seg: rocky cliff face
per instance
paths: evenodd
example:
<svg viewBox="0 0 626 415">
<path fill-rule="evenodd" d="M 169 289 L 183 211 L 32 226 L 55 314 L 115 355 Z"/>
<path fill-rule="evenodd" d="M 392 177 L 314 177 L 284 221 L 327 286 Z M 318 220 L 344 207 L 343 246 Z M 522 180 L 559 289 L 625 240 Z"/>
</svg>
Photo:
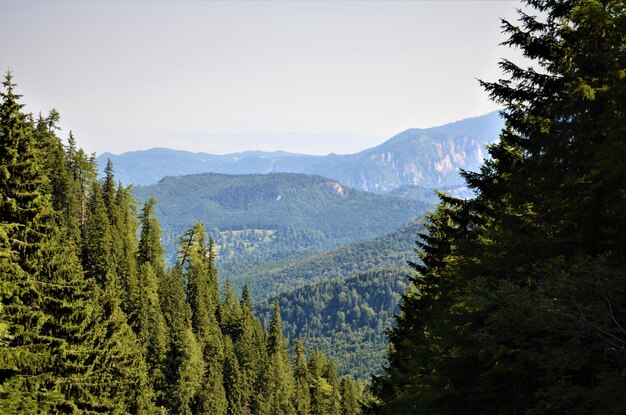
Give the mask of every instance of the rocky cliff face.
<svg viewBox="0 0 626 415">
<path fill-rule="evenodd" d="M 463 183 L 459 173 L 461 169 L 476 171 L 487 156 L 485 145 L 495 142 L 503 123 L 496 113 L 465 120 L 444 126 L 427 129 L 409 129 L 395 136 L 381 145 L 341 160 L 331 160 L 312 165 L 305 170 L 308 173 L 316 173 L 335 179 L 348 186 L 367 191 L 380 192 L 388 192 L 401 186 L 410 185 L 418 185 L 425 188 L 440 188 L 458 186 Z"/>
<path fill-rule="evenodd" d="M 229 155 L 216 155 L 159 149 L 127 153 L 117 156 L 105 153 L 97 159 L 101 168 L 106 165 L 106 158 L 111 158 L 118 178 L 127 184 L 148 184 L 156 182 L 166 175 L 175 176 L 186 174 L 208 172 L 235 174 L 266 173 L 282 172 L 316 174 L 324 176 L 350 187 L 372 192 L 388 192 L 401 186 L 416 185 L 425 188 L 443 188 L 463 185 L 458 170 L 477 170 L 487 154 L 484 146 L 496 140 L 504 122 L 496 112 L 428 129 L 409 129 L 395 136 L 378 146 L 355 154 L 317 156 L 283 153 L 248 152 Z"/>
</svg>

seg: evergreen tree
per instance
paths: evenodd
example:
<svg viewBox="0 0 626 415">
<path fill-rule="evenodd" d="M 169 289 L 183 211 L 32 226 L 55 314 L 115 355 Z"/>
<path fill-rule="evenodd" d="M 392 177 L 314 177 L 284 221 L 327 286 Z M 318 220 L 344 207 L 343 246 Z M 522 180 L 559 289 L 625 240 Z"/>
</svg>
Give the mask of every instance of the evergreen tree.
<svg viewBox="0 0 626 415">
<path fill-rule="evenodd" d="M 115 259 L 116 271 L 119 283 L 121 305 L 130 325 L 134 326 L 141 306 L 139 302 L 139 280 L 137 266 L 138 243 L 137 236 L 138 227 L 136 205 L 130 188 L 125 188 L 120 184 L 116 190 L 113 216 L 112 229 L 114 236 L 112 251 Z"/>
<path fill-rule="evenodd" d="M 521 12 L 520 27 L 504 22 L 510 45 L 521 49 L 540 69 L 523 69 L 506 60 L 500 64 L 508 79 L 483 84 L 497 102 L 504 105 L 505 126 L 498 143 L 490 147 L 491 158 L 478 173 L 464 173 L 468 184 L 478 193 L 475 201 L 467 202 L 446 198 L 431 218 L 430 233 L 421 244 L 424 265 L 404 299 L 402 311 L 390 336 L 389 367 L 375 385 L 385 413 L 619 413 L 625 404 L 618 391 L 626 385 L 623 322 L 624 249 L 624 198 L 618 195 L 626 189 L 625 162 L 618 154 L 624 150 L 624 119 L 625 5 L 623 1 L 559 0 L 533 0 L 526 3 L 540 13 L 538 17 Z"/>
<path fill-rule="evenodd" d="M 274 305 L 274 311 L 267 340 L 267 359 L 258 381 L 257 394 L 254 405 L 256 414 L 294 414 L 294 409 L 292 400 L 294 392 L 294 381 L 282 331 L 282 327 L 279 304 L 277 300 Z"/>
<path fill-rule="evenodd" d="M 341 413 L 344 415 L 359 415 L 361 412 L 358 396 L 359 396 L 358 390 L 353 379 L 348 376 L 344 376 L 341 380 Z"/>
<path fill-rule="evenodd" d="M 294 342 L 295 356 L 294 370 L 295 390 L 294 403 L 295 413 L 298 415 L 308 415 L 310 410 L 309 373 L 306 358 L 306 352 L 302 340 L 297 340 Z"/>
<path fill-rule="evenodd" d="M 325 355 L 317 348 L 310 354 L 308 365 L 310 376 L 310 397 L 311 405 L 310 410 L 312 415 L 324 415 L 333 412 L 333 398 L 334 392 L 333 387 L 328 381 L 326 377 L 326 369 L 328 361 Z"/>
<path fill-rule="evenodd" d="M 168 389 L 166 400 L 168 404 L 168 411 L 173 414 L 182 415 L 188 415 L 195 414 L 192 410 L 194 399 L 200 390 L 204 372 L 204 365 L 201 347 L 196 339 L 191 326 L 191 310 L 185 300 L 185 293 L 183 285 L 183 277 L 180 267 L 176 267 L 167 273 L 163 285 L 161 298 L 163 313 L 170 333 L 165 372 Z"/>
<path fill-rule="evenodd" d="M 59 290 L 47 284 L 55 282 L 58 272 L 48 273 L 43 260 L 44 256 L 49 253 L 45 242 L 53 233 L 51 220 L 52 210 L 48 198 L 45 194 L 45 179 L 42 175 L 42 168 L 36 157 L 32 126 L 21 110 L 23 106 L 18 103 L 20 96 L 14 93 L 11 73 L 6 74 L 3 84 L 2 101 L 0 107 L 0 247 L 2 266 L 0 284 L 2 339 L 0 346 L 0 360 L 2 368 L 0 376 L 0 407 L 6 413 L 32 413 L 63 410 L 71 412 L 76 408 L 60 388 L 73 373 L 59 373 L 57 366 L 74 336 L 81 336 L 80 327 L 60 333 L 52 308 Z M 81 321 L 81 299 L 78 293 L 84 288 L 83 280 L 67 281 L 67 303 L 63 313 L 56 316 L 62 325 L 72 318 Z"/>
<path fill-rule="evenodd" d="M 186 297 L 191 309 L 191 319 L 193 331 L 202 350 L 205 364 L 205 375 L 202 382 L 202 387 L 196 400 L 195 411 L 200 414 L 213 414 L 217 415 L 226 413 L 227 408 L 226 395 L 224 390 L 222 369 L 224 360 L 223 341 L 216 315 L 219 298 L 217 279 L 212 262 L 213 258 L 206 244 L 206 233 L 203 224 L 197 223 L 187 231 L 181 240 L 180 267 L 185 267 L 185 276 L 187 283 Z"/>
<path fill-rule="evenodd" d="M 263 369 L 263 365 L 267 360 L 267 352 L 265 338 L 260 322 L 254 315 L 252 303 L 247 285 L 243 289 L 241 303 L 241 321 L 240 332 L 235 344 L 235 350 L 242 375 L 242 397 L 243 407 L 246 412 L 252 408 L 253 398 L 256 395 L 259 399 L 263 398 L 255 393 L 255 385 L 260 376 Z"/>
<path fill-rule="evenodd" d="M 236 354 L 234 352 L 233 344 L 231 338 L 228 336 L 224 336 L 224 352 L 225 356 L 223 373 L 224 377 L 223 381 L 228 405 L 227 413 L 230 415 L 239 415 L 243 413 L 243 401 L 242 376 Z"/>
<path fill-rule="evenodd" d="M 167 406 L 167 386 L 165 376 L 165 369 L 169 339 L 167 325 L 161 307 L 161 290 L 165 275 L 165 265 L 162 257 L 163 251 L 160 242 L 160 228 L 158 222 L 154 216 L 154 198 L 144 204 L 141 215 L 141 228 L 139 246 L 137 257 L 138 266 L 139 302 L 138 315 L 135 326 L 139 342 L 145 350 L 145 358 L 148 365 L 150 378 L 156 395 L 157 406 Z"/>
</svg>

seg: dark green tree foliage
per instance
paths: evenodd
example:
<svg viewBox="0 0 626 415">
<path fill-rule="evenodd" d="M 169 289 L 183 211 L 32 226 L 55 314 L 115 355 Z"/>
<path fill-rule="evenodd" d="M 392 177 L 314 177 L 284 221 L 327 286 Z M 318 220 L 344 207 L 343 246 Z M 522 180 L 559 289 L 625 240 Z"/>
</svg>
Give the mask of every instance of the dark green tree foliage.
<svg viewBox="0 0 626 415">
<path fill-rule="evenodd" d="M 234 346 L 242 375 L 242 403 L 245 410 L 250 411 L 255 393 L 255 386 L 264 364 L 267 359 L 267 354 L 265 334 L 260 322 L 254 315 L 252 304 L 247 286 L 244 287 L 240 303 L 241 307 L 241 322 L 239 332 Z"/>
<path fill-rule="evenodd" d="M 155 199 L 147 202 L 142 210 L 139 242 L 136 206 L 129 189 L 115 183 L 112 164 L 108 163 L 103 181 L 96 181 L 94 160 L 78 148 L 71 133 L 65 150 L 56 134 L 59 115 L 55 110 L 35 123 L 22 111 L 9 74 L 5 79 L 0 116 L 0 412 L 10 414 L 65 413 L 106 414 L 285 414 L 306 413 L 311 387 L 303 344 L 297 349 L 296 370 L 290 364 L 277 303 L 268 334 L 254 313 L 247 286 L 240 301 L 228 282 L 221 302 L 212 243 L 199 222 L 182 237 L 180 262 L 173 269 L 165 270 L 159 225 L 154 214 Z M 341 410 L 339 382 L 334 364 L 324 359 L 318 376 L 330 386 L 325 414 L 336 414 Z M 298 395 L 295 391 L 294 371 L 298 381 Z"/>
<path fill-rule="evenodd" d="M 310 399 L 309 382 L 310 384 L 309 374 L 306 357 L 306 352 L 302 340 L 296 340 L 294 343 L 295 354 L 294 371 L 295 390 L 294 395 L 294 407 L 296 415 L 308 415 L 310 410 Z"/>
<path fill-rule="evenodd" d="M 509 45 L 519 47 L 540 69 L 523 69 L 508 61 L 500 63 L 508 79 L 483 84 L 497 102 L 505 106 L 506 125 L 497 144 L 490 147 L 491 158 L 478 173 L 465 173 L 467 183 L 477 191 L 477 200 L 467 202 L 444 197 L 437 212 L 430 216 L 429 236 L 423 235 L 420 246 L 423 263 L 404 299 L 396 328 L 390 332 L 389 366 L 376 385 L 383 413 L 621 413 L 626 403 L 620 390 L 626 387 L 624 288 L 626 281 L 624 257 L 626 166 L 623 158 L 625 125 L 626 7 L 623 1 L 598 1 L 534 0 L 526 2 L 542 17 L 521 13 L 520 27 L 504 22 Z"/>
<path fill-rule="evenodd" d="M 354 380 L 351 377 L 345 376 L 341 378 L 341 414 L 346 415 L 358 415 L 361 413 L 361 409 L 359 401 L 359 397 L 360 393 Z"/>
<path fill-rule="evenodd" d="M 336 380 L 337 376 L 336 371 L 333 374 L 334 366 L 329 366 L 330 363 L 324 354 L 318 349 L 314 349 L 309 358 L 308 366 L 310 379 L 310 399 L 311 405 L 310 410 L 312 415 L 332 414 L 336 413 L 339 402 L 337 402 L 337 394 L 339 385 Z"/>
<path fill-rule="evenodd" d="M 126 313 L 129 323 L 134 326 L 140 306 L 139 297 L 138 265 L 137 261 L 138 249 L 137 235 L 138 227 L 136 206 L 129 188 L 122 187 L 120 183 L 115 192 L 115 202 L 113 208 L 112 232 L 114 236 L 113 251 L 118 279 L 122 309 Z"/>
<path fill-rule="evenodd" d="M 85 225 L 87 214 L 87 209 L 88 191 L 91 187 L 91 185 L 96 179 L 97 175 L 94 155 L 89 156 L 81 149 L 77 149 L 76 145 L 76 141 L 71 131 L 70 132 L 66 149 L 66 163 L 71 176 L 71 192 L 66 196 L 67 206 L 67 211 L 65 212 L 66 220 L 71 237 L 73 239 L 80 244 L 81 238 L 81 230 Z"/>
<path fill-rule="evenodd" d="M 274 306 L 274 310 L 267 339 L 267 360 L 264 362 L 260 376 L 259 375 L 254 408 L 254 413 L 263 414 L 294 414 L 293 400 L 294 386 L 294 381 L 289 359 L 284 338 L 282 332 L 279 302 L 275 302 Z"/>
<path fill-rule="evenodd" d="M 179 267 L 185 270 L 186 288 L 186 297 L 191 310 L 191 319 L 193 331 L 202 350 L 205 366 L 205 373 L 202 383 L 202 387 L 196 400 L 196 413 L 219 414 L 225 413 L 227 408 L 226 397 L 224 389 L 222 369 L 224 358 L 222 335 L 216 317 L 219 295 L 217 284 L 217 276 L 212 263 L 213 257 L 206 243 L 206 232 L 202 224 L 198 223 L 188 230 L 181 239 L 180 263 Z"/>
<path fill-rule="evenodd" d="M 87 276 L 94 279 L 103 287 L 112 284 L 116 284 L 116 278 L 113 259 L 113 238 L 109 219 L 106 206 L 102 197 L 100 185 L 96 182 L 93 182 L 90 191 L 90 196 L 87 205 L 86 218 L 83 233 L 83 267 Z"/>
<path fill-rule="evenodd" d="M 154 205 L 157 201 L 152 199 L 144 204 L 141 214 L 141 227 L 139 249 L 137 254 L 138 272 L 138 313 L 135 325 L 135 329 L 139 342 L 144 349 L 150 377 L 156 396 L 157 406 L 167 406 L 167 385 L 165 377 L 165 372 L 168 344 L 168 332 L 161 306 L 161 295 L 165 274 L 164 262 L 162 257 L 163 251 L 160 242 L 160 230 L 158 222 L 154 216 Z"/>
<path fill-rule="evenodd" d="M 32 125 L 21 111 L 22 105 L 18 103 L 19 96 L 14 93 L 14 86 L 10 73 L 4 79 L 0 115 L 0 259 L 2 263 L 0 285 L 2 338 L 0 346 L 0 407 L 5 413 L 72 412 L 78 408 L 73 398 L 79 399 L 84 396 L 69 396 L 68 384 L 72 378 L 80 382 L 85 372 L 79 352 L 86 318 L 84 308 L 86 285 L 80 274 L 73 275 L 71 256 L 64 258 L 65 250 L 61 252 L 53 250 L 54 231 L 50 198 L 45 194 L 46 182 L 37 155 Z"/>
<path fill-rule="evenodd" d="M 336 278 L 305 286 L 279 295 L 284 334 L 290 340 L 302 338 L 309 348 L 317 347 L 337 363 L 339 375 L 349 375 L 363 379 L 380 372 L 385 359 L 386 341 L 384 329 L 393 323 L 393 315 L 397 312 L 401 294 L 407 287 L 407 269 L 377 269 L 344 278 Z M 258 313 L 262 319 L 269 319 L 272 312 L 272 305 L 264 302 L 258 305 Z"/>
<path fill-rule="evenodd" d="M 244 391 L 242 387 L 242 380 L 243 375 L 240 369 L 237 357 L 235 353 L 232 341 L 229 336 L 224 336 L 224 354 L 225 356 L 223 372 L 224 379 L 223 380 L 227 401 L 227 413 L 230 415 L 241 415 L 244 407 L 243 397 L 244 399 Z"/>
<path fill-rule="evenodd" d="M 185 301 L 185 293 L 183 283 L 183 277 L 180 267 L 176 267 L 167 273 L 163 285 L 161 298 L 163 311 L 169 332 L 169 344 L 165 371 L 168 388 L 166 398 L 171 414 L 192 414 L 194 398 L 199 392 L 204 373 L 204 364 L 202 356 L 202 350 L 196 339 L 191 326 L 191 311 L 189 306 Z"/>
</svg>

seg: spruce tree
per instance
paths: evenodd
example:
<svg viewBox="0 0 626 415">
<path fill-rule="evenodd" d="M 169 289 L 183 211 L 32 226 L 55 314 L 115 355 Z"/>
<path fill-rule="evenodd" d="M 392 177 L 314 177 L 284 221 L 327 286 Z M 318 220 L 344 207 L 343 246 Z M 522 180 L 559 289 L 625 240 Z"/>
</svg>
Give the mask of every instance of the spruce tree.
<svg viewBox="0 0 626 415">
<path fill-rule="evenodd" d="M 137 257 L 138 269 L 139 307 L 135 327 L 139 342 L 145 351 L 145 357 L 149 371 L 149 377 L 156 395 L 156 402 L 158 406 L 167 406 L 167 388 L 165 376 L 166 370 L 166 362 L 169 339 L 167 325 L 161 307 L 161 293 L 165 276 L 165 265 L 162 257 L 163 251 L 160 241 L 160 228 L 154 212 L 155 199 L 151 199 L 144 204 L 141 214 L 141 228 L 139 246 Z"/>
<path fill-rule="evenodd" d="M 341 380 L 341 413 L 344 415 L 359 415 L 361 412 L 359 401 L 359 393 L 355 382 L 352 378 L 348 376 L 344 376 Z"/>
<path fill-rule="evenodd" d="M 244 411 L 250 411 L 253 404 L 253 397 L 257 396 L 260 400 L 262 397 L 255 393 L 256 384 L 262 373 L 264 362 L 267 362 L 267 353 L 265 337 L 260 321 L 254 316 L 252 303 L 250 298 L 248 286 L 245 284 L 242 294 L 241 303 L 241 323 L 239 335 L 235 343 L 235 352 L 237 356 L 242 376 L 242 399 Z"/>
<path fill-rule="evenodd" d="M 503 22 L 509 45 L 520 48 L 539 68 L 524 69 L 506 60 L 500 63 L 507 79 L 483 84 L 497 102 L 504 105 L 505 126 L 498 143 L 489 148 L 491 158 L 478 173 L 465 173 L 466 180 L 478 195 L 472 202 L 445 198 L 431 219 L 431 234 L 421 240 L 423 265 L 404 299 L 402 311 L 390 336 L 389 366 L 376 384 L 384 413 L 619 413 L 625 402 L 616 391 L 624 387 L 623 319 L 624 249 L 624 202 L 620 194 L 626 187 L 624 158 L 616 156 L 624 147 L 623 135 L 624 119 L 625 6 L 623 1 L 532 0 L 527 2 L 539 15 L 520 12 L 520 26 Z"/>
<path fill-rule="evenodd" d="M 0 110 L 0 234 L 0 323 L 2 335 L 0 342 L 0 359 L 2 369 L 0 376 L 0 407 L 3 413 L 73 413 L 88 409 L 95 403 L 97 408 L 102 397 L 91 388 L 89 361 L 92 352 L 87 341 L 90 325 L 93 321 L 91 302 L 92 287 L 84 277 L 76 256 L 76 249 L 71 240 L 62 242 L 65 233 L 54 220 L 50 191 L 34 138 L 33 127 L 27 116 L 22 114 L 10 73 L 5 77 Z"/>
<path fill-rule="evenodd" d="M 309 374 L 306 357 L 306 351 L 302 340 L 299 339 L 294 342 L 295 355 L 294 372 L 295 387 L 294 398 L 294 407 L 296 415 L 308 415 L 310 410 Z"/>
<path fill-rule="evenodd" d="M 267 340 L 267 358 L 257 382 L 256 395 L 254 403 L 254 412 L 260 414 L 293 414 L 295 410 L 293 405 L 294 381 L 283 335 L 279 303 L 275 300 L 273 313 Z"/>
<path fill-rule="evenodd" d="M 219 298 L 216 275 L 212 256 L 206 243 L 206 232 L 202 224 L 197 223 L 183 235 L 180 244 L 180 267 L 184 267 L 186 282 L 186 296 L 190 306 L 192 327 L 195 335 L 202 350 L 205 364 L 205 373 L 202 383 L 202 387 L 197 396 L 195 406 L 195 412 L 201 414 L 213 414 L 218 415 L 226 413 L 227 408 L 226 395 L 224 390 L 222 369 L 224 360 L 223 340 L 216 316 Z"/>
<path fill-rule="evenodd" d="M 193 414 L 194 399 L 202 387 L 202 381 L 204 373 L 204 365 L 201 348 L 193 332 L 191 324 L 191 310 L 185 300 L 185 293 L 183 283 L 183 275 L 179 266 L 167 272 L 163 285 L 161 298 L 163 313 L 170 333 L 168 350 L 165 368 L 166 383 L 168 387 L 166 398 L 168 413 L 180 415 L 189 415 Z"/>
<path fill-rule="evenodd" d="M 242 375 L 236 354 L 235 355 L 232 339 L 228 336 L 224 336 L 224 353 L 225 355 L 223 373 L 224 378 L 223 381 L 228 405 L 227 410 L 228 415 L 239 415 L 243 413 L 244 404 L 243 402 Z"/>
</svg>

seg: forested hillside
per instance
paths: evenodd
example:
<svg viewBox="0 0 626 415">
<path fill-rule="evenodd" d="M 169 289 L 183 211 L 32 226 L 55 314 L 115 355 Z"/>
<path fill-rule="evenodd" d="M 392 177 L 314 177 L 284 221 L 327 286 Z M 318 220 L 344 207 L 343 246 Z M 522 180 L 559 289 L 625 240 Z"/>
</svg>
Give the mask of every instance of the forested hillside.
<svg viewBox="0 0 626 415">
<path fill-rule="evenodd" d="M 391 331 L 386 371 L 374 381 L 381 414 L 624 414 L 626 405 L 626 193 L 626 5 L 625 1 L 565 0 L 529 0 L 518 25 L 503 22 L 508 45 L 518 47 L 534 65 L 527 69 L 505 60 L 500 64 L 505 76 L 497 82 L 482 83 L 493 99 L 505 106 L 506 125 L 497 144 L 489 148 L 491 159 L 478 172 L 464 175 L 477 197 L 470 201 L 445 197 L 431 215 L 419 245 L 423 264 L 418 266 L 403 300 L 396 327 Z"/>
<path fill-rule="evenodd" d="M 235 249 L 236 256 L 229 254 L 217 259 L 220 267 L 232 262 L 252 267 L 258 261 L 282 260 L 314 253 L 377 237 L 421 216 L 431 205 L 424 202 L 368 193 L 345 187 L 339 183 L 320 176 L 281 173 L 265 175 L 237 175 L 205 174 L 165 178 L 156 185 L 138 187 L 133 192 L 141 202 L 155 196 L 159 200 L 156 209 L 163 227 L 163 242 L 170 259 L 175 254 L 178 235 L 196 221 L 202 222 L 222 248 L 226 231 L 239 231 L 238 239 L 244 238 L 238 248 L 236 244 L 229 246 Z M 246 242 L 253 242 L 258 239 L 258 232 L 269 237 L 264 242 L 246 246 Z M 245 230 L 255 230 L 250 234 L 241 234 Z"/>
<path fill-rule="evenodd" d="M 266 328 L 255 315 L 247 289 L 239 299 L 227 285 L 220 297 L 213 244 L 198 221 L 185 229 L 179 241 L 177 261 L 169 268 L 164 263 L 160 226 L 155 216 L 155 199 L 148 199 L 138 212 L 130 188 L 117 184 L 110 163 L 102 180 L 97 180 L 95 160 L 77 147 L 71 132 L 66 147 L 57 136 L 59 115 L 54 109 L 46 118 L 24 113 L 9 72 L 4 79 L 0 109 L 0 412 L 4 414 L 263 414 L 359 414 L 365 388 L 350 377 L 338 378 L 335 364 L 318 349 L 307 355 L 302 343 L 296 343 L 291 357 L 283 336 L 279 303 L 275 304 Z"/>
<path fill-rule="evenodd" d="M 272 261 L 266 263 L 260 262 L 252 269 L 246 266 L 238 266 L 237 262 L 225 268 L 225 274 L 229 279 L 234 288 L 241 289 L 244 285 L 248 286 L 253 299 L 266 299 L 270 296 L 274 296 L 281 292 L 288 291 L 306 284 L 339 278 L 349 278 L 376 269 L 402 269 L 408 273 L 410 269 L 406 263 L 414 257 L 414 243 L 418 232 L 424 229 L 419 221 L 413 221 L 383 236 L 367 241 L 354 244 L 334 250 L 278 264 Z"/>
<path fill-rule="evenodd" d="M 292 342 L 300 338 L 308 348 L 318 348 L 336 362 L 339 374 L 347 374 L 368 381 L 370 376 L 379 373 L 385 360 L 386 342 L 385 329 L 391 327 L 394 315 L 399 309 L 399 302 L 401 295 L 407 288 L 407 270 L 388 268 L 362 272 L 349 273 L 350 277 L 329 279 L 313 284 L 308 284 L 298 289 L 280 294 L 275 298 L 280 304 L 285 336 Z M 270 320 L 273 300 L 259 304 L 260 318 Z"/>
</svg>

